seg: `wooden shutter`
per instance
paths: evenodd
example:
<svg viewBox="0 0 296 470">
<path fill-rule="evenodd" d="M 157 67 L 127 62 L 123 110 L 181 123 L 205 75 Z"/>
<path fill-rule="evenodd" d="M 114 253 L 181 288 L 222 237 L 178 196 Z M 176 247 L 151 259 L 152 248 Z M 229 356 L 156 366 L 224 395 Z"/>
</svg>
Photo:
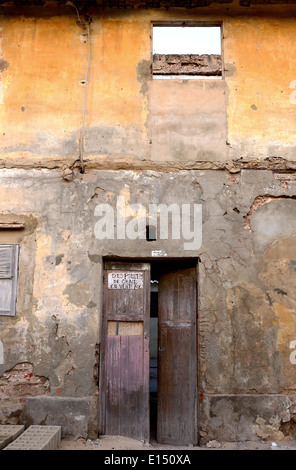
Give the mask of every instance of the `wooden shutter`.
<svg viewBox="0 0 296 470">
<path fill-rule="evenodd" d="M 0 315 L 14 316 L 16 312 L 16 303 L 17 285 L 18 263 L 19 245 L 0 245 Z"/>
<path fill-rule="evenodd" d="M 104 294 L 103 343 L 101 369 L 101 383 L 102 387 L 101 400 L 100 430 L 101 434 L 119 435 L 141 440 L 149 440 L 149 316 L 150 294 L 150 265 L 143 263 L 123 263 L 109 262 L 105 264 L 104 283 Z"/>
</svg>

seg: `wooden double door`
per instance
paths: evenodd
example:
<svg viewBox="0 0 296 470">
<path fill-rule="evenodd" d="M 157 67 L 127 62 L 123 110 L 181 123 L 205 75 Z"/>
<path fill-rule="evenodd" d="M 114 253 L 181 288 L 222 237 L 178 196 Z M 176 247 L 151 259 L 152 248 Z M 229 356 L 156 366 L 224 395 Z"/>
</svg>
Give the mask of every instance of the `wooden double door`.
<svg viewBox="0 0 296 470">
<path fill-rule="evenodd" d="M 150 297 L 151 263 L 117 262 L 106 262 L 104 273 L 103 325 L 100 370 L 100 386 L 99 429 L 100 434 L 121 435 L 148 442 L 150 438 L 150 389 L 149 385 L 150 367 Z M 166 262 L 155 264 L 153 271 L 157 273 L 158 295 L 158 357 L 157 390 L 157 441 L 164 444 L 181 445 L 197 445 L 198 441 L 197 359 L 197 264 L 191 263 Z"/>
</svg>

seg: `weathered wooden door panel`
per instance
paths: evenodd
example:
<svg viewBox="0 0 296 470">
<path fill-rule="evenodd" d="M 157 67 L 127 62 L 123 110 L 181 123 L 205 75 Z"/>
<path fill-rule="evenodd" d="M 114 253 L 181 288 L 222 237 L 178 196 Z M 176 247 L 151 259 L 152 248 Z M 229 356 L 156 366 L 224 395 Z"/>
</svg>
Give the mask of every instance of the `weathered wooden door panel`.
<svg viewBox="0 0 296 470">
<path fill-rule="evenodd" d="M 107 355 L 106 412 L 106 428 L 109 434 L 127 436 L 137 439 L 147 439 L 147 415 L 149 399 L 149 377 L 147 377 L 147 352 L 149 349 L 148 339 L 144 339 L 140 336 L 110 336 L 107 340 Z"/>
<path fill-rule="evenodd" d="M 159 367 L 157 440 L 161 443 L 176 445 L 186 445 L 190 444 L 197 445 L 197 334 L 196 327 L 197 305 L 197 289 L 196 268 L 186 268 L 162 274 L 159 281 Z"/>
<path fill-rule="evenodd" d="M 105 269 L 104 282 L 103 348 L 102 352 L 103 358 L 101 374 L 102 389 L 101 394 L 101 407 L 100 428 L 102 433 L 114 435 L 120 435 L 142 440 L 149 440 L 150 427 L 149 420 L 149 317 L 150 295 L 150 265 L 139 263 L 113 263 L 106 263 Z"/>
</svg>

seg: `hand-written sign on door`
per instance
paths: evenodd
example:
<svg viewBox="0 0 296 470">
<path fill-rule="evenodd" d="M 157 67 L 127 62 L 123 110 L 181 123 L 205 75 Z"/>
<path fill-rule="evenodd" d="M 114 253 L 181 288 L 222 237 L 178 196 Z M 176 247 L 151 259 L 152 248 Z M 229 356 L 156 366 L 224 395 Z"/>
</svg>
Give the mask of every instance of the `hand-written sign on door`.
<svg viewBox="0 0 296 470">
<path fill-rule="evenodd" d="M 128 289 L 135 290 L 143 288 L 143 272 L 115 272 L 113 273 L 108 273 L 108 289 Z"/>
</svg>

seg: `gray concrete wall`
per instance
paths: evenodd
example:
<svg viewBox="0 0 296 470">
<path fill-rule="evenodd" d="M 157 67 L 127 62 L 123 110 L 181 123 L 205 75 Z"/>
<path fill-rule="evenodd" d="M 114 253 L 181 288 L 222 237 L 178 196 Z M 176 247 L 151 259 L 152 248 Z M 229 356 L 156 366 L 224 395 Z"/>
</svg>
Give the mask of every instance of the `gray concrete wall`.
<svg viewBox="0 0 296 470">
<path fill-rule="evenodd" d="M 296 383 L 291 344 L 296 338 L 295 304 L 296 222 L 296 185 L 288 175 L 265 171 L 244 170 L 235 174 L 224 171 L 137 172 L 127 171 L 90 171 L 83 175 L 76 173 L 71 181 L 66 182 L 57 170 L 0 170 L 0 212 L 25 218 L 27 228 L 21 232 L 10 232 L 14 242 L 20 243 L 20 255 L 17 312 L 16 317 L 0 317 L 0 338 L 3 348 L 3 358 L 0 370 L 1 423 L 17 423 L 27 396 L 86 398 L 89 404 L 89 434 L 96 433 L 98 357 L 102 294 L 102 261 L 105 256 L 140 259 L 199 257 L 199 306 L 200 429 L 203 440 L 228 438 L 243 440 L 252 437 L 261 439 L 264 426 L 270 426 L 284 438 L 293 417 L 293 408 Z M 202 246 L 194 250 L 184 250 L 184 239 L 149 242 L 144 239 L 98 240 L 93 230 L 101 217 L 95 214 L 95 208 L 103 203 L 115 208 L 119 196 L 125 200 L 125 214 L 133 219 L 136 203 L 147 209 L 150 203 L 202 204 Z M 227 418 L 227 434 L 223 422 L 223 416 L 229 407 L 234 419 Z M 9 240 L 9 232 L 0 231 L 0 241 Z M 250 434 L 250 425 L 256 430 Z"/>
</svg>

